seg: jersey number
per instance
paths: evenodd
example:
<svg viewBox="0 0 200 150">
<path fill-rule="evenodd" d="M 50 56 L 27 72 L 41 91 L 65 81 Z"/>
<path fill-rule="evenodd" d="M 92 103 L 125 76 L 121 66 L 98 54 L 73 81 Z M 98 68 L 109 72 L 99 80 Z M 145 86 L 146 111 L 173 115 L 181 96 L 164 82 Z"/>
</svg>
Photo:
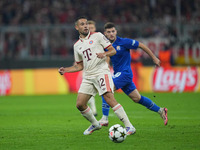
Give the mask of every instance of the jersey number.
<svg viewBox="0 0 200 150">
<path fill-rule="evenodd" d="M 100 78 L 99 81 L 100 88 L 102 88 L 104 85 L 105 87 L 104 78 Z"/>
</svg>

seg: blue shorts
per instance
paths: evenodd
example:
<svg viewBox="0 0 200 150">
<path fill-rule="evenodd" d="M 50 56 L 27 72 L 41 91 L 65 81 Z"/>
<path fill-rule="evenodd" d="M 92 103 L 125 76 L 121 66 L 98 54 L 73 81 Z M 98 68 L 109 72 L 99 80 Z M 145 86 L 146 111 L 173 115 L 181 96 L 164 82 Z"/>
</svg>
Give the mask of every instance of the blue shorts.
<svg viewBox="0 0 200 150">
<path fill-rule="evenodd" d="M 116 88 L 116 90 L 118 89 L 122 89 L 125 94 L 128 95 L 133 91 L 137 88 L 136 87 L 132 80 L 132 74 L 131 74 L 127 72 L 117 72 L 113 77 L 114 84 Z"/>
</svg>

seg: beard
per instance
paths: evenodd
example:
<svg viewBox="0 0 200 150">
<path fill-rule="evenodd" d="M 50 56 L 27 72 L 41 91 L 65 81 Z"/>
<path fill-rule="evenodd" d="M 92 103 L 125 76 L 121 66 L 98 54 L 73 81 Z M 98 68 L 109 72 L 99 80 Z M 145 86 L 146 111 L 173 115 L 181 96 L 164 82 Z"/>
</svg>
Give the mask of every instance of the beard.
<svg viewBox="0 0 200 150">
<path fill-rule="evenodd" d="M 111 42 L 112 44 L 116 39 L 117 38 L 113 38 L 108 40 Z"/>
<path fill-rule="evenodd" d="M 87 36 L 89 32 L 89 31 L 88 29 L 87 31 L 78 32 L 82 35 L 85 36 Z"/>
<path fill-rule="evenodd" d="M 112 43 L 116 40 L 108 40 Z"/>
</svg>

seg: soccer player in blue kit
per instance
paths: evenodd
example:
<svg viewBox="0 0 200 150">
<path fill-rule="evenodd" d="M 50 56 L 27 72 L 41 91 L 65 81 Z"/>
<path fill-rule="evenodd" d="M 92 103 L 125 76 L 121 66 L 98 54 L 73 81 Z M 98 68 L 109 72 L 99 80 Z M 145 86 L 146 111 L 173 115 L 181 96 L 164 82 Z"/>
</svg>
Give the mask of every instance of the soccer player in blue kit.
<svg viewBox="0 0 200 150">
<path fill-rule="evenodd" d="M 116 55 L 110 57 L 113 66 L 114 72 L 113 80 L 115 86 L 115 90 L 120 89 L 122 89 L 125 94 L 130 97 L 133 101 L 142 105 L 149 109 L 150 110 L 159 113 L 164 122 L 164 125 L 167 125 L 168 120 L 167 115 L 167 108 L 162 108 L 158 106 L 150 99 L 144 96 L 141 96 L 132 80 L 133 76 L 130 64 L 131 62 L 130 49 L 135 49 L 140 48 L 146 52 L 152 59 L 156 66 L 160 66 L 160 61 L 152 52 L 149 48 L 142 43 L 132 39 L 118 37 L 117 35 L 117 31 L 114 24 L 110 22 L 109 22 L 104 25 L 104 33 L 105 35 L 112 44 L 112 45 L 116 50 L 117 51 Z M 103 115 L 99 122 L 103 126 L 108 126 L 108 119 L 109 111 L 110 107 L 109 106 L 103 98 L 102 97 L 103 104 L 102 102 L 102 107 Z"/>
</svg>

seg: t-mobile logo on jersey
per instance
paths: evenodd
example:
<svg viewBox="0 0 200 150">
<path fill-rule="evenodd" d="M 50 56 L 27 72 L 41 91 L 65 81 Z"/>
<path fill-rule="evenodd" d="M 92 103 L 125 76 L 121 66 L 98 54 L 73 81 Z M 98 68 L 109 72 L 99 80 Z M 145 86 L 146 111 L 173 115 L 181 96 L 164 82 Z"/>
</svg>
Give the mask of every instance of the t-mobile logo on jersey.
<svg viewBox="0 0 200 150">
<path fill-rule="evenodd" d="M 90 48 L 89 48 L 83 51 L 83 53 L 84 57 L 87 58 L 87 61 L 91 60 L 90 56 L 92 56 L 92 54 Z"/>
</svg>

